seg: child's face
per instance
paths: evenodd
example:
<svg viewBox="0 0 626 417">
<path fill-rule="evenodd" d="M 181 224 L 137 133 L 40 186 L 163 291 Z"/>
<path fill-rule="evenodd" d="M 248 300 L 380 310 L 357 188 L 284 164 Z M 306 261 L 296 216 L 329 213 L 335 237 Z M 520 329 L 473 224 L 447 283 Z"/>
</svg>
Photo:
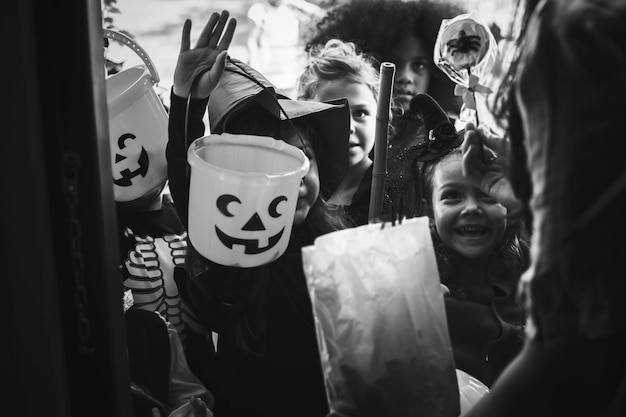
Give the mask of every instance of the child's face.
<svg viewBox="0 0 626 417">
<path fill-rule="evenodd" d="M 342 98 L 346 98 L 349 104 L 351 117 L 349 145 L 349 166 L 351 167 L 356 165 L 367 158 L 374 145 L 376 122 L 375 117 L 377 105 L 376 99 L 369 87 L 366 84 L 341 81 L 330 81 L 326 82 L 322 82 L 318 88 L 316 95 L 313 99 L 319 101 L 327 101 Z"/>
<path fill-rule="evenodd" d="M 284 141 L 298 148 L 304 152 L 309 157 L 310 165 L 310 169 L 303 179 L 300 185 L 295 215 L 293 224 L 297 225 L 303 222 L 307 216 L 311 208 L 318 198 L 320 190 L 320 182 L 317 164 L 315 158 L 312 145 L 308 138 L 300 132 L 300 136 L 294 135 Z"/>
<path fill-rule="evenodd" d="M 391 52 L 390 56 L 391 61 L 396 65 L 396 71 L 394 81 L 394 99 L 405 111 L 409 109 L 410 100 L 418 93 L 427 93 L 431 75 L 428 66 L 429 58 L 432 54 L 432 51 L 425 47 L 424 43 L 414 35 L 410 34 L 405 37 Z"/>
<path fill-rule="evenodd" d="M 435 224 L 437 232 L 444 244 L 466 258 L 475 259 L 483 258 L 491 254 L 500 242 L 504 234 L 507 223 L 506 216 L 506 208 L 480 190 L 480 177 L 476 175 L 469 177 L 462 175 L 462 160 L 460 154 L 452 154 L 444 158 L 435 169 L 433 177 L 433 186 L 432 205 Z"/>
</svg>

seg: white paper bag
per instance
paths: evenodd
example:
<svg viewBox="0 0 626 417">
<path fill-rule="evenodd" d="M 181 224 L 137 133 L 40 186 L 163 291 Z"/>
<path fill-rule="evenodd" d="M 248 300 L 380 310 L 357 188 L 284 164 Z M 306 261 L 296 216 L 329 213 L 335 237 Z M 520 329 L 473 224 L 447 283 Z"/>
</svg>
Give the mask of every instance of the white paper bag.
<svg viewBox="0 0 626 417">
<path fill-rule="evenodd" d="M 456 373 L 447 326 L 443 297 L 427 217 L 405 220 L 400 224 L 371 224 L 323 235 L 312 245 L 302 249 L 304 269 L 312 301 L 318 334 L 318 341 L 331 413 L 359 417 L 404 416 L 450 417 L 459 415 L 460 409 Z"/>
</svg>

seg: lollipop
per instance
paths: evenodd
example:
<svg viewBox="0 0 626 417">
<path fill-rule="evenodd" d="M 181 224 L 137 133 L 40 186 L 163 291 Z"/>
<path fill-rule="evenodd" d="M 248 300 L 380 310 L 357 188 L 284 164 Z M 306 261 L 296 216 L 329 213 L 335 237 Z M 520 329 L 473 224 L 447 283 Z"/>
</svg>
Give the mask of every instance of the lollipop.
<svg viewBox="0 0 626 417">
<path fill-rule="evenodd" d="M 461 119 L 465 121 L 473 120 L 478 124 L 478 116 L 476 102 L 476 93 L 487 94 L 493 92 L 490 88 L 481 83 L 487 78 L 497 59 L 498 49 L 495 38 L 489 29 L 483 22 L 476 11 L 460 15 L 452 19 L 443 19 L 434 47 L 434 62 L 456 84 L 454 92 L 463 98 L 463 105 L 461 111 Z"/>
</svg>

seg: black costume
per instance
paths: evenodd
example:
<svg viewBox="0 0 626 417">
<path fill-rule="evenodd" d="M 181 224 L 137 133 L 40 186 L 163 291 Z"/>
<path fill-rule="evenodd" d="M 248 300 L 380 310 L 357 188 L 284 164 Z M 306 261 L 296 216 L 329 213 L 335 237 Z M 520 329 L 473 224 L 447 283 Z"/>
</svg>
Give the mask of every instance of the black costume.
<svg viewBox="0 0 626 417">
<path fill-rule="evenodd" d="M 300 416 L 323 417 L 329 412 L 317 343 L 312 308 L 302 267 L 301 247 L 312 243 L 313 235 L 308 231 L 306 219 L 302 225 L 294 226 L 288 250 L 274 262 L 254 268 L 238 268 L 222 266 L 211 262 L 197 254 L 189 241 L 188 248 L 190 255 L 186 282 L 181 292 L 204 327 L 219 334 L 214 368 L 202 370 L 193 368 L 193 354 L 188 353 L 190 366 L 216 396 L 215 414 L 221 417 L 238 416 Z M 185 137 L 185 120 L 186 100 L 172 94 L 169 131 L 169 141 L 167 149 L 170 189 L 181 218 L 186 225 L 189 193 L 186 158 L 188 142 Z M 202 119 L 208 100 L 190 100 L 187 138 L 200 138 L 205 130 Z M 212 347 L 207 343 L 207 355 L 212 355 Z"/>
<path fill-rule="evenodd" d="M 363 178 L 359 186 L 352 199 L 351 204 L 347 206 L 343 206 L 347 216 L 352 223 L 353 226 L 358 226 L 368 224 L 370 200 L 373 175 L 373 165 L 372 164 L 364 174 Z"/>
<path fill-rule="evenodd" d="M 519 273 L 503 268 L 488 268 L 483 264 L 455 257 L 442 281 L 451 291 L 444 299 L 448 326 L 456 367 L 479 379 L 487 386 L 491 386 L 495 380 L 522 349 L 524 342 L 524 330 L 526 314 L 517 298 L 517 285 Z"/>
</svg>

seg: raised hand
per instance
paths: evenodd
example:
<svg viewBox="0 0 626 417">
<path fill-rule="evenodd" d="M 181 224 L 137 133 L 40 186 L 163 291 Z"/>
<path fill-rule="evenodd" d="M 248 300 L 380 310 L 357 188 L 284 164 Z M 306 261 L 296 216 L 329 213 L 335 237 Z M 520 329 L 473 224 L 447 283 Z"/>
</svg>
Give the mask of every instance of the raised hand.
<svg viewBox="0 0 626 417">
<path fill-rule="evenodd" d="M 509 161 L 510 145 L 508 140 L 492 134 L 483 127 L 476 128 L 472 123 L 467 123 L 464 140 L 462 145 L 463 155 L 463 172 L 465 176 L 480 175 L 481 181 L 481 187 L 483 191 L 494 198 L 508 209 L 509 215 L 516 213 L 521 209 L 520 201 L 514 195 L 508 176 L 510 167 Z"/>
<path fill-rule="evenodd" d="M 229 19 L 229 12 L 224 10 L 220 13 L 215 12 L 210 17 L 200 35 L 193 49 L 190 49 L 190 42 L 191 20 L 187 19 L 184 24 L 182 33 L 181 46 L 174 75 L 173 91 L 175 95 L 186 98 L 191 93 L 193 98 L 206 98 L 217 85 L 223 73 L 228 49 L 232 40 L 236 26 L 236 19 Z"/>
</svg>

